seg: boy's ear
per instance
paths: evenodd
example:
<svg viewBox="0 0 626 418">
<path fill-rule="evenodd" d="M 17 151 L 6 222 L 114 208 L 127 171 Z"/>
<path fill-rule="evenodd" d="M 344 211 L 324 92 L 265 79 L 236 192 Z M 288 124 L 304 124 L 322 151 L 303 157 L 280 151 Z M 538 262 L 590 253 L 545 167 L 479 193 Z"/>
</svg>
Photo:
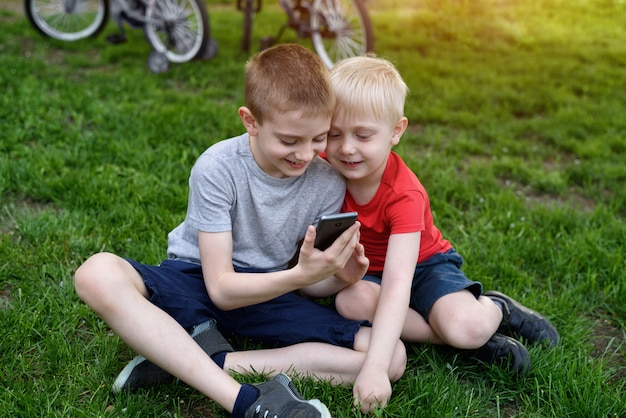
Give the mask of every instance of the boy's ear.
<svg viewBox="0 0 626 418">
<path fill-rule="evenodd" d="M 247 107 L 243 106 L 238 109 L 238 114 L 246 130 L 250 136 L 257 136 L 258 132 L 257 126 L 257 122 L 250 110 Z"/>
<path fill-rule="evenodd" d="M 391 145 L 394 146 L 398 144 L 402 135 L 403 135 L 408 125 L 408 119 L 404 116 L 398 120 L 395 126 L 393 131 L 393 135 L 391 141 Z"/>
</svg>

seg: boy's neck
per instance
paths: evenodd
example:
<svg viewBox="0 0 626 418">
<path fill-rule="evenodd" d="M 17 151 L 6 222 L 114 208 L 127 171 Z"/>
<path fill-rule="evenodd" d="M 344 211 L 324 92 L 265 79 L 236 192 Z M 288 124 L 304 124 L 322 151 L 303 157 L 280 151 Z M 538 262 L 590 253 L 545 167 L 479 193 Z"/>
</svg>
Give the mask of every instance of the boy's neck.
<svg viewBox="0 0 626 418">
<path fill-rule="evenodd" d="M 346 185 L 347 189 L 358 204 L 363 205 L 369 203 L 374 197 L 380 186 L 382 180 L 382 176 L 369 176 L 365 178 L 356 180 L 347 180 Z"/>
</svg>

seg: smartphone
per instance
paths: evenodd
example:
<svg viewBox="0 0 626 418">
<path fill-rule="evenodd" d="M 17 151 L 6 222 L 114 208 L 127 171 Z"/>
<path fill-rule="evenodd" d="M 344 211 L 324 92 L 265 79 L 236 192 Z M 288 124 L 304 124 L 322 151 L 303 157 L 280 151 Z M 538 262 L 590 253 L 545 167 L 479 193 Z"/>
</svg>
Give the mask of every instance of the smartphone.
<svg viewBox="0 0 626 418">
<path fill-rule="evenodd" d="M 316 237 L 314 245 L 317 248 L 323 251 L 333 244 L 334 241 L 347 229 L 357 221 L 357 212 L 346 212 L 337 214 L 322 216 L 319 221 L 316 230 Z"/>
</svg>

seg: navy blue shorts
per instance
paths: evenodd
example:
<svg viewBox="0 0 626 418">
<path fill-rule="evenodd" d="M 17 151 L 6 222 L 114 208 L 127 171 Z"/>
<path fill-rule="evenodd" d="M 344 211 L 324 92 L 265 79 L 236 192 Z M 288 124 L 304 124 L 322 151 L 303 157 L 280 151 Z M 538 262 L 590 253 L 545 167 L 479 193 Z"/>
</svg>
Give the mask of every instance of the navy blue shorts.
<svg viewBox="0 0 626 418">
<path fill-rule="evenodd" d="M 469 280 L 461 270 L 463 259 L 453 248 L 443 253 L 438 253 L 432 256 L 425 261 L 417 264 L 412 283 L 410 305 L 411 308 L 419 313 L 428 321 L 428 314 L 434 303 L 443 296 L 462 290 L 469 290 L 477 299 L 482 293 L 482 283 Z M 366 275 L 363 280 L 371 281 L 380 285 L 382 280 L 380 276 L 374 275 Z"/>
<path fill-rule="evenodd" d="M 221 332 L 227 337 L 236 336 L 250 338 L 268 347 L 286 346 L 304 342 L 323 342 L 353 349 L 355 335 L 361 327 L 370 325 L 367 321 L 356 321 L 345 319 L 333 309 L 301 296 L 296 292 L 292 292 L 263 303 L 227 311 L 220 310 L 210 300 L 205 285 L 200 265 L 178 260 L 165 260 L 158 266 L 146 265 L 127 259 L 130 264 L 140 273 L 149 292 L 151 302 L 166 312 L 185 328 L 199 324 L 211 318 L 215 319 Z"/>
</svg>

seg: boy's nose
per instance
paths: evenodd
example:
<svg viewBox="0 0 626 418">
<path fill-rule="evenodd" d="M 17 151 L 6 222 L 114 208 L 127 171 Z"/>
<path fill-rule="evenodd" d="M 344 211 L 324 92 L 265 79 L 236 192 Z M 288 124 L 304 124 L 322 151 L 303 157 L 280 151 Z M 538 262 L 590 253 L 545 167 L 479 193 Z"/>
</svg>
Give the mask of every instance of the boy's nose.
<svg viewBox="0 0 626 418">
<path fill-rule="evenodd" d="M 296 151 L 295 155 L 297 159 L 304 162 L 308 162 L 312 160 L 316 153 L 316 152 L 313 147 L 309 145 L 305 145 L 305 146 L 298 147 L 300 148 Z"/>
<path fill-rule="evenodd" d="M 340 152 L 345 155 L 350 155 L 354 153 L 355 152 L 355 148 L 353 144 L 348 138 L 342 140 L 340 147 Z"/>
</svg>

